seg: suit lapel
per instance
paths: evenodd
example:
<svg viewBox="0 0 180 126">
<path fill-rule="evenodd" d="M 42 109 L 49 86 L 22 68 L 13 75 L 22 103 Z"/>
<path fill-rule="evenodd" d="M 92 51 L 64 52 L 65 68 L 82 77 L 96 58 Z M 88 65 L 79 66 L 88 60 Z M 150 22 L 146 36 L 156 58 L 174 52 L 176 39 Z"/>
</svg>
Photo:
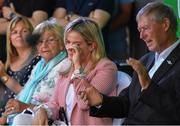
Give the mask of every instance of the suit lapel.
<svg viewBox="0 0 180 126">
<path fill-rule="evenodd" d="M 156 83 L 163 77 L 164 77 L 164 76 L 171 68 L 180 57 L 180 44 L 178 44 L 178 45 L 170 54 L 164 61 L 160 66 L 156 72 L 155 73 L 153 77 L 152 76 L 152 80 Z"/>
<path fill-rule="evenodd" d="M 151 52 L 152 53 L 148 54 L 148 57 L 144 59 L 142 59 L 142 62 L 145 66 L 148 72 L 150 70 L 154 63 L 154 59 L 156 59 L 154 57 L 155 53 Z M 141 94 L 141 88 L 140 84 L 135 84 L 133 88 L 133 92 L 134 92 L 132 97 L 134 106 L 137 106 L 135 105 L 139 102 L 139 98 Z M 139 82 L 138 76 L 137 75 L 134 81 L 135 83 Z"/>
<path fill-rule="evenodd" d="M 151 69 L 154 63 L 155 59 L 155 53 L 152 53 L 151 56 L 149 56 L 148 60 L 145 66 L 148 72 L 150 69 Z"/>
</svg>

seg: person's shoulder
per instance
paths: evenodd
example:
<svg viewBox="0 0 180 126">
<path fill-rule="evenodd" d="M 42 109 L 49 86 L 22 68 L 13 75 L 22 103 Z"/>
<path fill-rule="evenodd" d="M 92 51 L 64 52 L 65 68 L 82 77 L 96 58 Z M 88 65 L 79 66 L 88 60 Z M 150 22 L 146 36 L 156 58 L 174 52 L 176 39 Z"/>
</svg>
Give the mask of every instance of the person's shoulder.
<svg viewBox="0 0 180 126">
<path fill-rule="evenodd" d="M 33 57 L 31 61 L 32 64 L 36 64 L 40 61 L 41 57 L 42 56 L 37 55 Z"/>
<path fill-rule="evenodd" d="M 67 64 L 65 63 L 70 64 L 72 63 L 70 59 L 68 57 L 64 58 L 61 62 L 58 63 L 61 64 Z"/>
<path fill-rule="evenodd" d="M 101 59 L 100 59 L 98 63 L 110 63 L 114 64 L 114 62 L 109 59 L 110 58 L 105 57 Z"/>
<path fill-rule="evenodd" d="M 67 58 L 64 59 L 56 65 L 53 69 L 58 71 L 60 73 L 65 73 L 69 71 L 71 67 L 72 64 L 71 60 L 70 60 Z"/>
<path fill-rule="evenodd" d="M 112 61 L 109 59 L 105 57 L 105 58 L 100 59 L 98 63 L 97 62 L 97 67 L 105 67 L 110 66 L 116 69 L 117 69 L 116 64 Z"/>
</svg>

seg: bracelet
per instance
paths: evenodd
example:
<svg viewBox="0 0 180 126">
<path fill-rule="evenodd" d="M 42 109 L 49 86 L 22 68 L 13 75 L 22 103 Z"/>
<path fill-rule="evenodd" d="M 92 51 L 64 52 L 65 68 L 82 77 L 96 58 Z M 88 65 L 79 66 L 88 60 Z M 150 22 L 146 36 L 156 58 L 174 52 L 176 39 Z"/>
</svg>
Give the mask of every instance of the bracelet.
<svg viewBox="0 0 180 126">
<path fill-rule="evenodd" d="M 5 85 L 9 79 L 9 76 L 7 75 L 5 75 L 1 77 L 1 80 Z"/>
<path fill-rule="evenodd" d="M 80 78 L 84 78 L 86 75 L 86 73 L 85 73 L 83 68 L 78 68 L 80 69 L 77 69 L 74 71 L 74 75 L 80 77 Z"/>
<path fill-rule="evenodd" d="M 81 66 L 81 68 L 74 70 L 75 75 L 76 74 L 79 74 L 84 73 L 84 70 Z"/>
<path fill-rule="evenodd" d="M 50 108 L 45 104 L 41 104 L 39 105 L 34 107 L 33 110 L 35 113 L 41 108 L 45 109 L 45 110 L 47 113 L 48 118 L 51 118 L 53 114 Z"/>
</svg>

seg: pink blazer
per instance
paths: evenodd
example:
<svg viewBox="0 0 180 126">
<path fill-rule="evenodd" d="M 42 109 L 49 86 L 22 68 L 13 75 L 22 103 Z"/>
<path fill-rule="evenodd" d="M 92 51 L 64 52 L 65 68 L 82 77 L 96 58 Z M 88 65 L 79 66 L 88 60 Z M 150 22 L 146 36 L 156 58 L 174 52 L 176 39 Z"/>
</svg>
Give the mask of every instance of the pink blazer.
<svg viewBox="0 0 180 126">
<path fill-rule="evenodd" d="M 117 75 L 117 70 L 116 66 L 113 62 L 106 58 L 102 58 L 97 64 L 94 69 L 90 71 L 86 77 L 89 82 L 97 89 L 102 93 L 111 96 L 116 95 Z M 74 99 L 73 108 L 71 116 L 70 121 L 72 125 L 111 125 L 112 123 L 112 118 L 98 118 L 89 116 L 89 107 L 83 102 L 75 95 Z M 51 99 L 48 105 L 51 109 L 53 114 L 53 118 L 56 119 L 58 116 L 58 111 L 60 106 L 64 107 L 66 110 L 66 97 L 67 93 L 70 83 L 72 72 L 71 72 L 66 76 L 61 76 L 58 82 L 56 85 L 54 94 Z M 84 85 L 77 82 L 75 89 L 75 92 L 81 90 L 85 88 Z M 88 63 L 88 64 L 85 69 L 88 69 L 91 63 Z"/>
</svg>

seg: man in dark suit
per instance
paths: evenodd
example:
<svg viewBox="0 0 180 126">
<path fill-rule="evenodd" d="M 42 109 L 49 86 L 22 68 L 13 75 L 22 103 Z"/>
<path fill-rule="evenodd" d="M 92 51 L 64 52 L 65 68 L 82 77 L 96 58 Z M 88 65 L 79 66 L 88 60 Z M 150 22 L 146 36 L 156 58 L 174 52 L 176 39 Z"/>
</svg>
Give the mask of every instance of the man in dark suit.
<svg viewBox="0 0 180 126">
<path fill-rule="evenodd" d="M 172 9 L 161 3 L 153 2 L 148 4 L 139 11 L 136 18 L 138 25 L 138 29 L 140 33 L 140 38 L 144 40 L 148 48 L 151 52 L 142 57 L 140 61 L 130 58 L 126 62 L 131 65 L 135 72 L 130 86 L 123 90 L 118 97 L 109 97 L 99 93 L 95 88 L 91 86 L 86 84 L 87 88 L 83 91 L 79 92 L 80 98 L 91 107 L 90 116 L 105 117 L 119 118 L 126 117 L 124 124 L 180 124 L 180 44 L 180 40 L 176 36 L 177 26 L 177 22 L 176 17 Z"/>
</svg>

